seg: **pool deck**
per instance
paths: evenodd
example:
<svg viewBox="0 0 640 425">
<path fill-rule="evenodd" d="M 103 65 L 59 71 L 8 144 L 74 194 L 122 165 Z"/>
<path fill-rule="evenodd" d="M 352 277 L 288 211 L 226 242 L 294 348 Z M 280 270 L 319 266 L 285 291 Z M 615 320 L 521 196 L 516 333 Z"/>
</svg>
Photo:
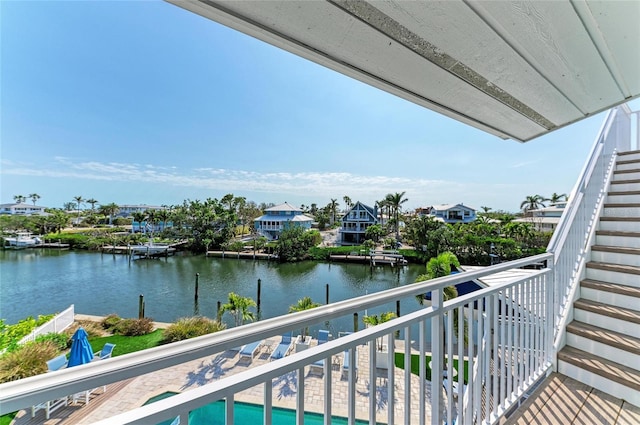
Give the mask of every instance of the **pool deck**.
<svg viewBox="0 0 640 425">
<path fill-rule="evenodd" d="M 44 411 L 38 411 L 33 419 L 30 411 L 22 411 L 16 416 L 15 425 L 39 424 L 52 425 L 89 424 L 141 406 L 150 398 L 169 391 L 183 392 L 269 362 L 269 349 L 277 345 L 278 338 L 266 341 L 251 362 L 240 359 L 237 351 L 228 351 L 109 385 L 105 394 L 100 390 L 93 395 L 88 405 L 71 405 L 53 412 L 50 419 L 46 421 Z M 356 390 L 356 419 L 368 419 L 370 398 L 368 348 L 359 345 Z M 295 409 L 297 389 L 297 372 L 291 372 L 273 380 L 273 406 Z M 307 366 L 305 378 L 305 411 L 322 413 L 324 408 L 324 376 L 310 372 Z M 347 417 L 347 380 L 342 378 L 337 356 L 334 356 L 334 365 L 332 373 L 332 415 Z M 378 422 L 387 423 L 387 409 L 386 370 L 379 370 L 375 385 L 375 399 Z M 404 423 L 404 409 L 402 402 L 405 393 L 403 369 L 395 368 L 395 398 L 398 402 L 394 413 L 396 423 Z M 263 384 L 236 394 L 235 400 L 263 405 Z M 417 400 L 419 392 L 419 377 L 411 375 L 411 400 Z M 418 409 L 411 409 L 411 423 L 419 424 Z M 396 341 L 396 351 L 404 352 L 404 341 Z M 427 397 L 430 397 L 430 383 L 426 384 Z M 427 402 L 426 413 L 430 418 L 430 407 Z"/>
</svg>

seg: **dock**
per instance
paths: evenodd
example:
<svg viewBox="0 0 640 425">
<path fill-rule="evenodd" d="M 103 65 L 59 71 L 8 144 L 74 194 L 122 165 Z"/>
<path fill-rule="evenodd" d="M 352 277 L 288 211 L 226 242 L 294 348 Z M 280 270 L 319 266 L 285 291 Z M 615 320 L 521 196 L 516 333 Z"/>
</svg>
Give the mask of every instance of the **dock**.
<svg viewBox="0 0 640 425">
<path fill-rule="evenodd" d="M 240 252 L 232 251 L 206 251 L 206 257 L 230 258 L 243 259 L 249 259 L 272 260 L 277 260 L 278 256 L 274 254 L 261 253 L 257 252 L 255 254 L 251 251 L 244 251 Z"/>
<path fill-rule="evenodd" d="M 384 265 L 388 265 L 392 266 L 400 265 L 402 266 L 407 264 L 407 261 L 403 255 L 397 253 L 397 251 L 373 251 L 369 254 L 360 254 L 354 253 L 343 255 L 330 255 L 330 261 L 348 262 L 355 262 L 365 264 L 370 264 L 371 266 Z"/>
</svg>

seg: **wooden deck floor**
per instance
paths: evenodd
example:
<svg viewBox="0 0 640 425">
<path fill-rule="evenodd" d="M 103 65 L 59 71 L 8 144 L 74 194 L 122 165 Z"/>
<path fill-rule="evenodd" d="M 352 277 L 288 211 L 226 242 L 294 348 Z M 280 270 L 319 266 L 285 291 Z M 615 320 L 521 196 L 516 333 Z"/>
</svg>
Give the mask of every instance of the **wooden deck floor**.
<svg viewBox="0 0 640 425">
<path fill-rule="evenodd" d="M 560 425 L 576 424 L 583 425 L 607 424 L 616 425 L 640 425 L 640 408 L 635 406 L 560 374 L 554 373 L 546 379 L 534 393 L 507 419 L 500 424 L 509 425 L 541 424 Z"/>
</svg>

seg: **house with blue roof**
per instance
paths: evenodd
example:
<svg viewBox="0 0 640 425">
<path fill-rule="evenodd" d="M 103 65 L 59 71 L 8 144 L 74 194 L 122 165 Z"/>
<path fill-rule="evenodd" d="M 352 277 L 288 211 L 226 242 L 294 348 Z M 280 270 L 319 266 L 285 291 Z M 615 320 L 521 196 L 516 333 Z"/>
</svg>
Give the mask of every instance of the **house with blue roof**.
<svg viewBox="0 0 640 425">
<path fill-rule="evenodd" d="M 370 226 L 379 223 L 377 207 L 370 207 L 358 201 L 345 214 L 341 220 L 340 239 L 341 245 L 360 245 L 365 239 L 365 235 L 366 229 Z"/>
<path fill-rule="evenodd" d="M 264 236 L 269 240 L 277 240 L 283 230 L 294 227 L 301 227 L 306 230 L 310 230 L 313 219 L 305 215 L 302 210 L 285 202 L 285 203 L 268 208 L 264 210 L 264 214 L 254 220 L 254 226 L 258 234 Z"/>
</svg>

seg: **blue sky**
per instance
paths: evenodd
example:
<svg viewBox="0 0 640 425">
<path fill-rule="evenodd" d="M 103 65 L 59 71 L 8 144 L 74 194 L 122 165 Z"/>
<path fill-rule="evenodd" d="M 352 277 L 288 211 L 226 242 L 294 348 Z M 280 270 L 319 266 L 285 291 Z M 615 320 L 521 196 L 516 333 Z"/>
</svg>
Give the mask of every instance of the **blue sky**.
<svg viewBox="0 0 640 425">
<path fill-rule="evenodd" d="M 443 203 L 461 203 L 516 212 L 526 195 L 570 192 L 603 119 L 601 114 L 525 144 L 509 140 L 505 141 L 412 104 L 162 1 L 82 2 L 0 2 L 1 51 L 1 203 L 13 202 L 13 195 L 40 194 L 39 205 L 58 207 L 78 196 L 97 199 L 101 204 L 179 204 L 185 199 L 219 198 L 228 192 L 258 202 L 326 205 L 332 198 L 348 197 L 370 204 L 391 192 L 407 191 L 405 209 Z"/>
</svg>

